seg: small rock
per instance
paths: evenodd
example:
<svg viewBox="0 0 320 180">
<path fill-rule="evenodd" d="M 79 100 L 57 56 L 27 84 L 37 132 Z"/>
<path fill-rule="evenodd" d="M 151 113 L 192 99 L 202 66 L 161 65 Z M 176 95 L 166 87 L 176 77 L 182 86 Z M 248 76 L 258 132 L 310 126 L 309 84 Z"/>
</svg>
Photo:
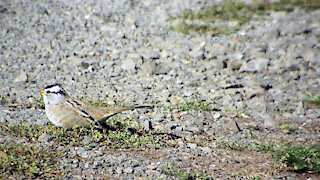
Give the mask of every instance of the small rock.
<svg viewBox="0 0 320 180">
<path fill-rule="evenodd" d="M 54 138 L 46 133 L 43 133 L 40 137 L 39 135 L 38 141 L 41 142 L 49 142 Z"/>
<path fill-rule="evenodd" d="M 198 132 L 202 132 L 202 131 L 199 127 L 193 126 L 188 126 L 183 129 L 186 131 L 193 132 L 194 133 Z"/>
<path fill-rule="evenodd" d="M 87 68 L 91 65 L 90 64 L 86 62 L 82 62 L 80 63 L 82 68 L 87 69 L 89 69 Z"/>
<path fill-rule="evenodd" d="M 115 172 L 118 174 L 122 174 L 123 170 L 121 167 L 116 167 Z"/>
<path fill-rule="evenodd" d="M 6 104 L 6 101 L 2 99 L 0 99 L 0 106 L 2 106 Z"/>
<path fill-rule="evenodd" d="M 242 66 L 243 62 L 240 60 L 234 59 L 232 59 L 228 61 L 227 64 L 227 68 L 228 68 L 234 71 L 239 70 Z"/>
<path fill-rule="evenodd" d="M 81 141 L 85 144 L 87 144 L 91 142 L 92 141 L 90 137 L 88 136 L 84 136 L 83 140 Z"/>
<path fill-rule="evenodd" d="M 283 25 L 278 29 L 280 33 L 281 36 L 284 36 L 290 34 L 298 34 L 304 32 L 306 28 L 306 25 L 299 21 L 290 21 L 287 23 L 283 23 Z"/>
<path fill-rule="evenodd" d="M 232 130 L 236 132 L 241 132 L 242 130 L 237 122 L 233 119 L 229 124 L 229 128 Z"/>
<path fill-rule="evenodd" d="M 212 153 L 212 149 L 208 147 L 200 147 L 202 151 L 203 151 L 207 153 Z"/>
<path fill-rule="evenodd" d="M 320 118 L 320 111 L 318 110 L 312 109 L 308 109 L 306 112 L 307 115 L 306 115 L 308 118 L 313 119 Z"/>
<path fill-rule="evenodd" d="M 203 60 L 204 58 L 204 54 L 203 50 L 196 49 L 196 50 L 191 51 L 190 54 L 191 57 L 196 60 Z"/>
<path fill-rule="evenodd" d="M 138 161 L 133 160 L 131 164 L 131 167 L 135 168 L 136 167 L 140 166 L 140 162 Z"/>
<path fill-rule="evenodd" d="M 225 60 L 221 59 L 223 60 L 219 59 L 215 61 L 215 64 L 214 69 L 218 71 L 220 71 L 226 68 L 227 68 L 227 64 Z"/>
<path fill-rule="evenodd" d="M 129 72 L 134 72 L 136 67 L 136 63 L 133 61 L 135 60 L 129 59 L 125 61 L 124 62 L 121 67 L 124 69 L 125 69 Z"/>
<path fill-rule="evenodd" d="M 151 130 L 152 128 L 152 124 L 150 120 L 145 120 L 142 124 L 143 128 L 147 131 Z"/>
<path fill-rule="evenodd" d="M 284 66 L 285 70 L 290 71 L 299 71 L 300 69 L 300 61 L 296 60 L 288 60 L 287 62 L 286 60 L 285 67 Z"/>
<path fill-rule="evenodd" d="M 149 61 L 143 64 L 142 65 L 140 69 L 140 73 L 143 75 L 149 76 L 152 75 L 167 74 L 169 73 L 171 69 L 170 66 L 162 64 L 163 63 L 157 63 L 154 61 Z"/>
<path fill-rule="evenodd" d="M 264 119 L 264 126 L 269 127 L 273 127 L 278 125 L 280 123 L 278 122 L 274 119 L 275 118 L 268 114 L 265 114 Z"/>
<path fill-rule="evenodd" d="M 178 126 L 176 122 L 170 122 L 166 124 L 165 123 L 164 130 L 166 131 L 170 131 L 174 129 Z"/>
<path fill-rule="evenodd" d="M 157 50 L 150 50 L 148 48 L 142 55 L 144 60 L 145 59 L 159 59 L 160 57 L 160 52 Z"/>
<path fill-rule="evenodd" d="M 306 115 L 305 107 L 303 102 L 301 101 L 300 101 L 297 108 L 295 112 L 297 115 Z"/>
<path fill-rule="evenodd" d="M 216 120 L 220 118 L 221 116 L 221 114 L 219 113 L 215 113 L 213 116 L 214 119 Z"/>
<path fill-rule="evenodd" d="M 188 143 L 187 146 L 189 148 L 192 150 L 196 149 L 197 148 L 197 144 L 193 143 Z"/>
<path fill-rule="evenodd" d="M 256 58 L 258 59 L 254 60 L 254 70 L 258 72 L 261 72 L 267 69 L 269 63 L 269 59 L 263 58 Z"/>
<path fill-rule="evenodd" d="M 186 88 L 188 89 L 184 89 L 183 94 L 184 97 L 191 97 L 189 96 L 193 95 L 193 90 L 190 88 Z"/>
<path fill-rule="evenodd" d="M 179 141 L 178 144 L 179 147 L 182 148 L 183 148 L 185 144 L 184 143 L 183 141 Z"/>
<path fill-rule="evenodd" d="M 119 50 L 115 50 L 110 54 L 112 55 L 110 55 L 112 60 L 116 60 L 120 58 L 120 51 Z"/>
<path fill-rule="evenodd" d="M 22 72 L 17 76 L 16 77 L 13 81 L 15 83 L 23 82 L 27 82 L 28 76 L 27 78 L 27 73 L 26 72 Z"/>
<path fill-rule="evenodd" d="M 269 62 L 269 60 L 265 58 L 258 58 L 249 62 L 243 62 L 243 63 L 240 69 L 240 72 L 251 72 L 253 73 L 258 72 L 258 73 L 262 72 L 267 69 Z"/>
<path fill-rule="evenodd" d="M 132 167 L 128 167 L 124 169 L 123 172 L 126 173 L 130 174 L 134 172 L 132 171 L 134 171 Z"/>
</svg>

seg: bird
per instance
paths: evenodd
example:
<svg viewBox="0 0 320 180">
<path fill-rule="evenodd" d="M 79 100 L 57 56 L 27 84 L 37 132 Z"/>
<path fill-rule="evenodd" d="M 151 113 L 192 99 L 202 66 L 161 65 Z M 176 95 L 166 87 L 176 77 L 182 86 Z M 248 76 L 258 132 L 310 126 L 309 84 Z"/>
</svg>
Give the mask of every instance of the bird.
<svg viewBox="0 0 320 180">
<path fill-rule="evenodd" d="M 115 115 L 124 111 L 137 109 L 144 108 L 153 108 L 155 105 L 138 105 L 116 108 L 118 107 L 112 107 L 100 108 L 91 106 L 84 103 L 78 100 L 73 99 L 63 88 L 61 84 L 57 83 L 46 86 L 41 92 L 45 106 L 45 111 L 48 118 L 55 126 L 60 127 L 68 128 L 77 127 L 86 127 L 92 125 L 96 126 L 94 127 L 105 129 L 109 127 L 106 123 L 107 119 Z"/>
</svg>

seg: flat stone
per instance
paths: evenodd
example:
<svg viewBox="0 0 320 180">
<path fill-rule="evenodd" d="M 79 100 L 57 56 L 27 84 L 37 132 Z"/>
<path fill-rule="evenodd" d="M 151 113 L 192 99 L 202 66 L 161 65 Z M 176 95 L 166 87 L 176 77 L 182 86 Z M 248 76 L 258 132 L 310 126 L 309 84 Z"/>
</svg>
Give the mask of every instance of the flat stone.
<svg viewBox="0 0 320 180">
<path fill-rule="evenodd" d="M 213 116 L 214 119 L 216 120 L 220 118 L 221 118 L 221 114 L 219 113 L 215 113 Z"/>
<path fill-rule="evenodd" d="M 193 150 L 197 148 L 197 144 L 193 143 L 189 143 L 188 142 L 187 147 Z"/>
<path fill-rule="evenodd" d="M 40 137 L 39 135 L 38 141 L 41 142 L 50 142 L 53 138 L 53 137 L 46 133 L 43 133 Z"/>
<path fill-rule="evenodd" d="M 24 72 L 19 72 L 21 73 L 17 76 L 15 78 L 13 81 L 14 83 L 27 82 L 28 78 L 27 73 L 23 71 Z"/>
<path fill-rule="evenodd" d="M 129 59 L 125 61 L 124 61 L 121 67 L 124 69 L 125 69 L 129 72 L 134 72 L 136 68 L 136 63 L 133 61 L 135 60 Z"/>
<path fill-rule="evenodd" d="M 300 101 L 295 111 L 296 114 L 299 115 L 306 115 L 305 107 L 303 102 L 301 101 Z"/>
<path fill-rule="evenodd" d="M 134 172 L 134 171 L 132 167 L 128 167 L 122 170 L 124 171 L 122 172 L 130 174 Z"/>
</svg>

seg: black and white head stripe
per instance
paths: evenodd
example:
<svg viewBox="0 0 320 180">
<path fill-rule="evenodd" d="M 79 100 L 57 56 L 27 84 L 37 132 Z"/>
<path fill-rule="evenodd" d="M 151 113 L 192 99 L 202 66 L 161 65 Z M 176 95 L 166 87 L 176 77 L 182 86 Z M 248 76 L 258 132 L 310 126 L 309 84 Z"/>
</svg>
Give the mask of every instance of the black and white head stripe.
<svg viewBox="0 0 320 180">
<path fill-rule="evenodd" d="M 48 85 L 43 89 L 47 89 L 57 86 L 61 88 L 63 86 L 61 84 L 57 83 L 49 85 Z"/>
<path fill-rule="evenodd" d="M 44 90 L 46 94 L 53 93 L 58 94 L 67 95 L 66 91 L 62 88 L 61 84 L 54 84 L 46 86 Z"/>
</svg>

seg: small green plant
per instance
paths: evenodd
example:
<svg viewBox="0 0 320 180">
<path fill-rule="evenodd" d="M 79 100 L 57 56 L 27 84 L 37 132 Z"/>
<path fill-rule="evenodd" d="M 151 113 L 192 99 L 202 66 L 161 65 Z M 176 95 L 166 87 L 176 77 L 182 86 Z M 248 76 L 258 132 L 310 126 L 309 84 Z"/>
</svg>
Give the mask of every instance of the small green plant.
<svg viewBox="0 0 320 180">
<path fill-rule="evenodd" d="M 258 139 L 258 136 L 255 135 L 251 132 L 253 131 L 247 130 L 246 133 L 247 137 L 248 137 L 253 140 L 254 139 Z"/>
<path fill-rule="evenodd" d="M 209 103 L 205 102 L 197 101 L 193 101 L 195 102 L 186 102 L 182 103 L 175 107 L 170 106 L 166 107 L 167 110 L 172 111 L 174 109 L 176 109 L 180 111 L 188 111 L 192 110 L 201 111 L 209 111 L 213 109 L 211 108 Z"/>
<path fill-rule="evenodd" d="M 29 145 L 23 145 L 15 143 L 0 144 L 0 177 L 7 179 L 10 177 L 32 179 L 36 178 L 43 179 L 59 177 L 64 178 L 64 171 L 58 169 L 60 159 L 65 155 L 65 152 L 60 151 L 58 147 L 64 146 L 69 147 L 85 147 L 89 149 L 99 146 L 105 146 L 109 148 L 153 148 L 157 145 L 163 142 L 164 136 L 157 134 L 155 130 L 146 132 L 142 128 L 132 125 L 132 121 L 125 121 L 116 117 L 108 119 L 110 127 L 110 131 L 97 129 L 93 126 L 85 127 L 76 127 L 68 129 L 56 127 L 50 123 L 46 126 L 32 125 L 24 123 L 13 125 L 11 125 L 0 123 L 0 135 L 9 135 L 16 139 L 22 139 Z M 50 141 L 54 141 L 54 146 L 50 146 L 48 150 L 42 147 L 36 147 L 32 145 L 42 143 L 39 140 L 43 134 L 50 136 Z"/>
<path fill-rule="evenodd" d="M 63 178 L 64 176 L 64 171 L 58 168 L 59 159 L 65 155 L 65 152 L 59 152 L 58 148 L 53 151 L 47 150 L 45 148 L 35 147 L 31 145 L 24 145 L 13 142 L 8 143 L 0 144 L 0 176 L 4 179 L 14 178 L 23 179 L 25 178 L 30 179 L 34 179 Z"/>
<path fill-rule="evenodd" d="M 197 81 L 192 81 L 186 85 L 189 87 L 196 87 L 200 86 L 200 83 Z"/>
<path fill-rule="evenodd" d="M 291 170 L 300 172 L 311 171 L 318 173 L 320 172 L 320 145 L 311 145 L 307 146 L 299 145 L 298 146 L 290 144 L 287 144 L 276 149 L 273 157 L 276 161 L 282 163 L 282 166 L 289 168 Z"/>
<path fill-rule="evenodd" d="M 176 166 L 172 165 L 172 164 L 169 160 L 166 167 L 162 169 L 162 172 L 167 175 L 172 176 L 180 180 L 191 180 L 200 179 L 207 180 L 214 179 L 211 175 L 199 174 L 201 175 L 193 173 L 189 173 L 179 170 L 178 169 Z"/>
<path fill-rule="evenodd" d="M 186 11 L 182 12 L 180 17 L 183 19 L 190 20 L 196 20 L 194 19 L 204 20 L 208 22 L 212 22 L 217 19 L 228 21 L 237 20 L 235 21 L 245 22 L 249 19 L 251 18 L 251 14 L 245 12 L 249 10 L 249 6 L 247 6 L 240 2 L 236 1 L 227 1 L 217 6 L 210 7 L 206 7 L 195 13 L 191 11 Z"/>
<path fill-rule="evenodd" d="M 0 132 L 6 133 L 18 138 L 23 138 L 30 142 L 37 142 L 40 136 L 45 133 L 52 137 L 52 141 L 56 142 L 56 145 L 73 147 L 74 146 L 82 146 L 86 147 L 91 148 L 96 146 L 105 145 L 111 148 L 140 148 L 153 147 L 158 144 L 163 137 L 158 135 L 153 135 L 153 131 L 145 132 L 142 128 L 132 125 L 133 123 L 129 121 L 124 121 L 116 117 L 108 119 L 108 125 L 110 125 L 110 129 L 109 131 L 97 129 L 93 126 L 87 127 L 76 127 L 68 129 L 56 127 L 50 123 L 47 126 L 31 125 L 24 123 L 17 125 L 9 126 L 5 124 L 0 124 Z M 83 141 L 83 137 L 87 137 L 90 141 Z"/>
<path fill-rule="evenodd" d="M 212 34 L 217 35 L 224 34 L 228 35 L 235 32 L 239 29 L 239 25 L 232 28 L 222 27 L 215 27 L 214 23 L 217 21 L 237 21 L 240 25 L 248 21 L 251 17 L 243 3 L 236 2 L 232 2 L 228 1 L 229 2 L 225 2 L 218 6 L 208 7 L 204 8 L 197 12 L 187 11 L 182 12 L 180 16 L 176 17 L 183 20 L 182 23 L 177 24 L 177 25 L 171 29 L 186 34 L 192 31 L 202 34 L 209 32 Z M 200 24 L 189 23 L 194 21 L 199 20 L 205 23 L 198 25 Z"/>
<path fill-rule="evenodd" d="M 233 0 L 230 1 L 224 1 L 220 4 L 215 6 L 205 7 L 200 10 L 196 12 L 188 10 L 183 12 L 178 16 L 171 19 L 180 19 L 182 22 L 172 27 L 172 31 L 173 30 L 186 34 L 192 32 L 196 32 L 200 34 L 204 34 L 208 33 L 212 35 L 228 35 L 234 33 L 239 30 L 241 26 L 247 22 L 252 20 L 255 15 L 264 16 L 268 15 L 272 11 L 284 11 L 288 12 L 292 11 L 296 7 L 304 8 L 306 9 L 315 10 L 320 8 L 320 0 L 281 0 L 273 2 L 258 1 L 254 3 L 250 4 L 245 4 L 239 1 Z M 226 27 L 216 27 L 215 23 L 220 21 L 221 22 L 237 22 L 236 26 Z"/>
<path fill-rule="evenodd" d="M 179 106 L 179 110 L 182 111 L 197 110 L 206 111 L 210 110 L 209 105 L 210 104 L 206 102 L 202 102 L 196 101 L 194 102 L 187 102 L 183 103 Z"/>
<path fill-rule="evenodd" d="M 284 108 L 279 110 L 280 115 L 281 114 L 288 113 L 293 113 L 295 109 L 286 107 L 284 107 Z"/>
<path fill-rule="evenodd" d="M 254 175 L 249 175 L 250 173 L 246 171 L 242 171 L 238 172 L 227 172 L 230 173 L 233 178 L 242 179 L 258 180 L 262 179 L 261 178 L 260 176 Z"/>
<path fill-rule="evenodd" d="M 218 143 L 218 147 L 221 148 L 229 150 L 241 151 L 248 150 L 260 151 L 267 152 L 273 152 L 275 146 L 274 143 L 270 143 L 268 142 L 264 143 L 252 141 L 245 144 L 244 143 L 240 143 L 236 141 L 228 142 L 229 141 L 219 140 Z"/>
<path fill-rule="evenodd" d="M 305 103 L 306 102 L 317 106 L 320 106 L 320 96 L 308 95 L 304 98 Z"/>
<path fill-rule="evenodd" d="M 261 143 L 255 142 L 251 142 L 253 143 L 250 143 L 249 149 L 257 151 L 269 152 L 273 152 L 275 147 L 275 145 L 272 141 L 271 143 L 269 142 Z"/>
<path fill-rule="evenodd" d="M 243 110 L 238 109 L 234 110 L 228 107 L 224 107 L 224 111 L 238 114 L 239 115 L 245 116 L 249 116 L 248 113 Z"/>
<path fill-rule="evenodd" d="M 246 145 L 239 143 L 235 141 L 231 142 L 220 140 L 218 142 L 218 147 L 221 148 L 225 149 L 230 150 L 242 151 L 248 148 L 248 145 Z"/>
<path fill-rule="evenodd" d="M 318 173 L 320 172 L 320 144 L 312 145 L 298 145 L 288 144 L 276 146 L 274 143 L 266 143 L 250 142 L 246 144 L 235 142 L 229 142 L 218 140 L 219 145 L 218 147 L 229 150 L 243 151 L 246 150 L 262 151 L 265 152 L 272 153 L 274 159 L 277 163 L 281 163 L 281 167 L 288 168 L 290 170 L 300 172 L 312 171 Z"/>
<path fill-rule="evenodd" d="M 320 8 L 320 1 L 316 0 L 280 0 L 280 1 L 272 3 L 269 3 L 265 8 L 261 5 L 259 6 L 261 10 L 262 9 L 266 9 L 266 10 L 270 9 L 276 11 L 291 11 L 296 7 L 298 7 L 306 9 L 315 10 Z"/>
<path fill-rule="evenodd" d="M 295 126 L 293 126 L 289 124 L 282 124 L 278 126 L 280 127 L 278 128 L 289 131 L 291 132 L 296 130 L 298 128 Z"/>
</svg>

